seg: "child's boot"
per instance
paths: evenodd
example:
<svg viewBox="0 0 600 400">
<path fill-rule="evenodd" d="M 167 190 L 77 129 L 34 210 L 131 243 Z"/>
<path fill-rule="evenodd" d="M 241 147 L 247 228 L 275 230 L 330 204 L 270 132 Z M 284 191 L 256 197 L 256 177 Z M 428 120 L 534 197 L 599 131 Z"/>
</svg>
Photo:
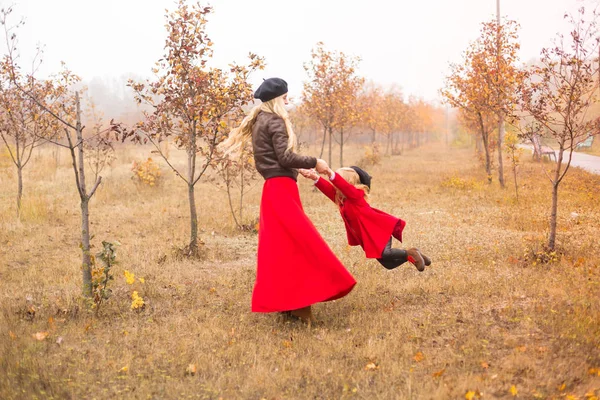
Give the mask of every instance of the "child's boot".
<svg viewBox="0 0 600 400">
<path fill-rule="evenodd" d="M 424 261 L 425 266 L 430 266 L 431 264 L 431 259 L 425 255 L 417 248 L 416 250 L 420 253 Z"/>
<path fill-rule="evenodd" d="M 408 257 L 408 261 L 412 263 L 418 270 L 419 271 L 423 271 L 425 268 L 425 263 L 424 259 L 420 253 L 417 248 L 412 248 L 407 250 L 406 250 Z"/>
</svg>

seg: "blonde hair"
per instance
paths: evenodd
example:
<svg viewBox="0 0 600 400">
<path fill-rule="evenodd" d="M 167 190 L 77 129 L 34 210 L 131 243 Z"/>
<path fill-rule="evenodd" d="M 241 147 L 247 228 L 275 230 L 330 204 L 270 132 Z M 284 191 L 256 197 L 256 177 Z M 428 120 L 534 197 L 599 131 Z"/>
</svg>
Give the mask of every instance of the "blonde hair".
<svg viewBox="0 0 600 400">
<path fill-rule="evenodd" d="M 358 174 L 354 169 L 347 167 L 342 167 L 334 172 L 339 175 L 350 184 L 358 189 L 363 191 L 364 193 L 365 200 L 367 200 L 369 196 L 370 190 L 368 186 L 361 183 L 360 178 Z M 340 190 L 336 188 L 336 192 L 335 201 L 338 205 L 342 203 L 345 197 Z"/>
<path fill-rule="evenodd" d="M 232 155 L 235 157 L 239 157 L 252 136 L 253 127 L 257 117 L 261 111 L 276 114 L 284 120 L 288 137 L 288 143 L 286 151 L 295 151 L 297 144 L 297 138 L 293 130 L 291 122 L 285 106 L 284 100 L 282 95 L 254 107 L 242 121 L 239 126 L 231 130 L 226 140 L 218 146 L 225 151 L 225 155 Z"/>
</svg>

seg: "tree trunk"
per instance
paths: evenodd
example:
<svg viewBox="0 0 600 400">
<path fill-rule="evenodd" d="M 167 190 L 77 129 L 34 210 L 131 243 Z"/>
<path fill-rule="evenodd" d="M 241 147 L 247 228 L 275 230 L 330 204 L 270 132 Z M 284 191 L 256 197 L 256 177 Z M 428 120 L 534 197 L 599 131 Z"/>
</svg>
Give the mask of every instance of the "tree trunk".
<svg viewBox="0 0 600 400">
<path fill-rule="evenodd" d="M 244 189 L 245 185 L 244 176 L 244 167 L 242 164 L 241 171 L 241 175 L 240 182 L 241 180 L 240 191 L 240 207 L 239 216 L 240 224 L 243 224 L 243 205 Z"/>
<path fill-rule="evenodd" d="M 198 223 L 197 212 L 195 202 L 195 196 L 194 185 L 190 184 L 188 186 L 188 196 L 190 211 L 190 226 L 191 230 L 190 237 L 190 244 L 189 242 L 190 251 L 196 251 L 198 244 L 197 236 L 198 238 Z"/>
<path fill-rule="evenodd" d="M 79 93 L 76 91 L 76 130 L 78 157 L 77 161 L 79 172 L 79 182 L 78 183 L 81 202 L 81 222 L 82 220 L 81 231 L 82 267 L 83 289 L 83 295 L 86 297 L 92 297 L 92 281 L 91 268 L 90 245 L 89 212 L 89 198 L 86 192 L 84 148 L 81 120 L 81 115 Z"/>
<path fill-rule="evenodd" d="M 344 166 L 343 159 L 343 154 L 344 140 L 344 136 L 343 129 L 341 129 L 340 132 L 340 168 Z"/>
<path fill-rule="evenodd" d="M 329 145 L 328 163 L 331 169 L 332 167 L 332 127 L 329 127 L 329 131 L 328 134 L 329 138 L 327 139 L 329 140 L 328 147 Z"/>
<path fill-rule="evenodd" d="M 391 139 L 392 139 L 392 133 L 388 133 L 387 138 L 386 144 L 386 148 L 385 155 L 389 155 Z"/>
<path fill-rule="evenodd" d="M 374 130 L 372 130 L 372 139 L 371 143 L 374 144 L 376 141 L 376 131 Z"/>
<path fill-rule="evenodd" d="M 556 238 L 557 218 L 558 193 L 559 182 L 555 181 L 552 186 L 552 202 L 550 220 L 550 230 L 548 244 L 548 251 L 554 251 L 555 247 Z"/>
<path fill-rule="evenodd" d="M 483 145 L 485 154 L 486 163 L 485 167 L 488 178 L 488 182 L 491 183 L 491 161 L 489 151 L 489 137 L 485 129 L 481 113 L 478 114 L 480 124 L 481 136 L 483 141 Z"/>
<path fill-rule="evenodd" d="M 502 150 L 504 139 L 505 129 L 504 116 L 500 114 L 498 125 L 498 172 L 499 182 L 502 188 L 504 188 L 505 184 L 503 172 L 503 155 Z"/>
<path fill-rule="evenodd" d="M 17 165 L 18 177 L 18 183 L 17 204 L 17 218 L 19 218 L 21 214 L 22 197 L 23 187 L 22 171 L 23 167 L 21 165 Z"/>
<path fill-rule="evenodd" d="M 320 153 L 319 158 L 321 158 L 322 159 L 325 146 L 327 135 L 327 128 L 324 128 L 323 135 L 323 139 Z"/>
<path fill-rule="evenodd" d="M 92 282 L 90 248 L 89 212 L 89 199 L 85 198 L 82 198 L 81 203 L 81 216 L 82 220 L 81 231 L 82 235 L 81 239 L 82 249 L 82 260 L 83 294 L 86 297 L 91 297 L 92 293 Z"/>
</svg>

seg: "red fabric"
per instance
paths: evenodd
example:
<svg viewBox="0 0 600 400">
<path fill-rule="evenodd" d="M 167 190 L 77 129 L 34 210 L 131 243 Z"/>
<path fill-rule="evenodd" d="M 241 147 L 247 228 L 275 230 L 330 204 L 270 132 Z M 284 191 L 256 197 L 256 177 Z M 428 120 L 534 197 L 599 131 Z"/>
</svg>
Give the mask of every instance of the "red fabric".
<svg viewBox="0 0 600 400">
<path fill-rule="evenodd" d="M 316 183 L 316 187 L 334 202 L 335 200 L 336 186 L 346 198 L 340 207 L 340 211 L 346 227 L 348 243 L 352 246 L 360 245 L 364 250 L 367 258 L 380 258 L 385 246 L 392 235 L 402 242 L 402 232 L 406 224 L 403 220 L 372 207 L 367 203 L 364 197 L 364 192 L 345 181 L 339 174 L 335 174 L 331 183 L 320 177 Z"/>
<path fill-rule="evenodd" d="M 252 312 L 274 312 L 298 309 L 320 302 L 341 298 L 350 292 L 357 282 L 333 253 L 304 212 L 300 201 L 297 183 L 294 179 L 287 177 L 276 177 L 265 180 L 261 202 L 259 232 L 257 274 L 252 299 Z"/>
</svg>

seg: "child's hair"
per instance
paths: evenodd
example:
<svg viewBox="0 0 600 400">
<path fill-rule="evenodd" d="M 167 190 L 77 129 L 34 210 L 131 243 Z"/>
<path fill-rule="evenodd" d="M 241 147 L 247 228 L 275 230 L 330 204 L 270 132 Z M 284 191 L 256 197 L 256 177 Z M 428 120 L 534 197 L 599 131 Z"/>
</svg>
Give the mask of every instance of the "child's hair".
<svg viewBox="0 0 600 400">
<path fill-rule="evenodd" d="M 335 171 L 335 173 L 340 175 L 345 180 L 352 185 L 358 189 L 363 191 L 365 195 L 365 200 L 367 200 L 369 195 L 370 191 L 369 187 L 361 183 L 358 173 L 354 169 L 347 167 L 343 167 Z M 342 203 L 345 197 L 340 190 L 336 188 L 336 192 L 335 201 L 338 205 Z"/>
</svg>

